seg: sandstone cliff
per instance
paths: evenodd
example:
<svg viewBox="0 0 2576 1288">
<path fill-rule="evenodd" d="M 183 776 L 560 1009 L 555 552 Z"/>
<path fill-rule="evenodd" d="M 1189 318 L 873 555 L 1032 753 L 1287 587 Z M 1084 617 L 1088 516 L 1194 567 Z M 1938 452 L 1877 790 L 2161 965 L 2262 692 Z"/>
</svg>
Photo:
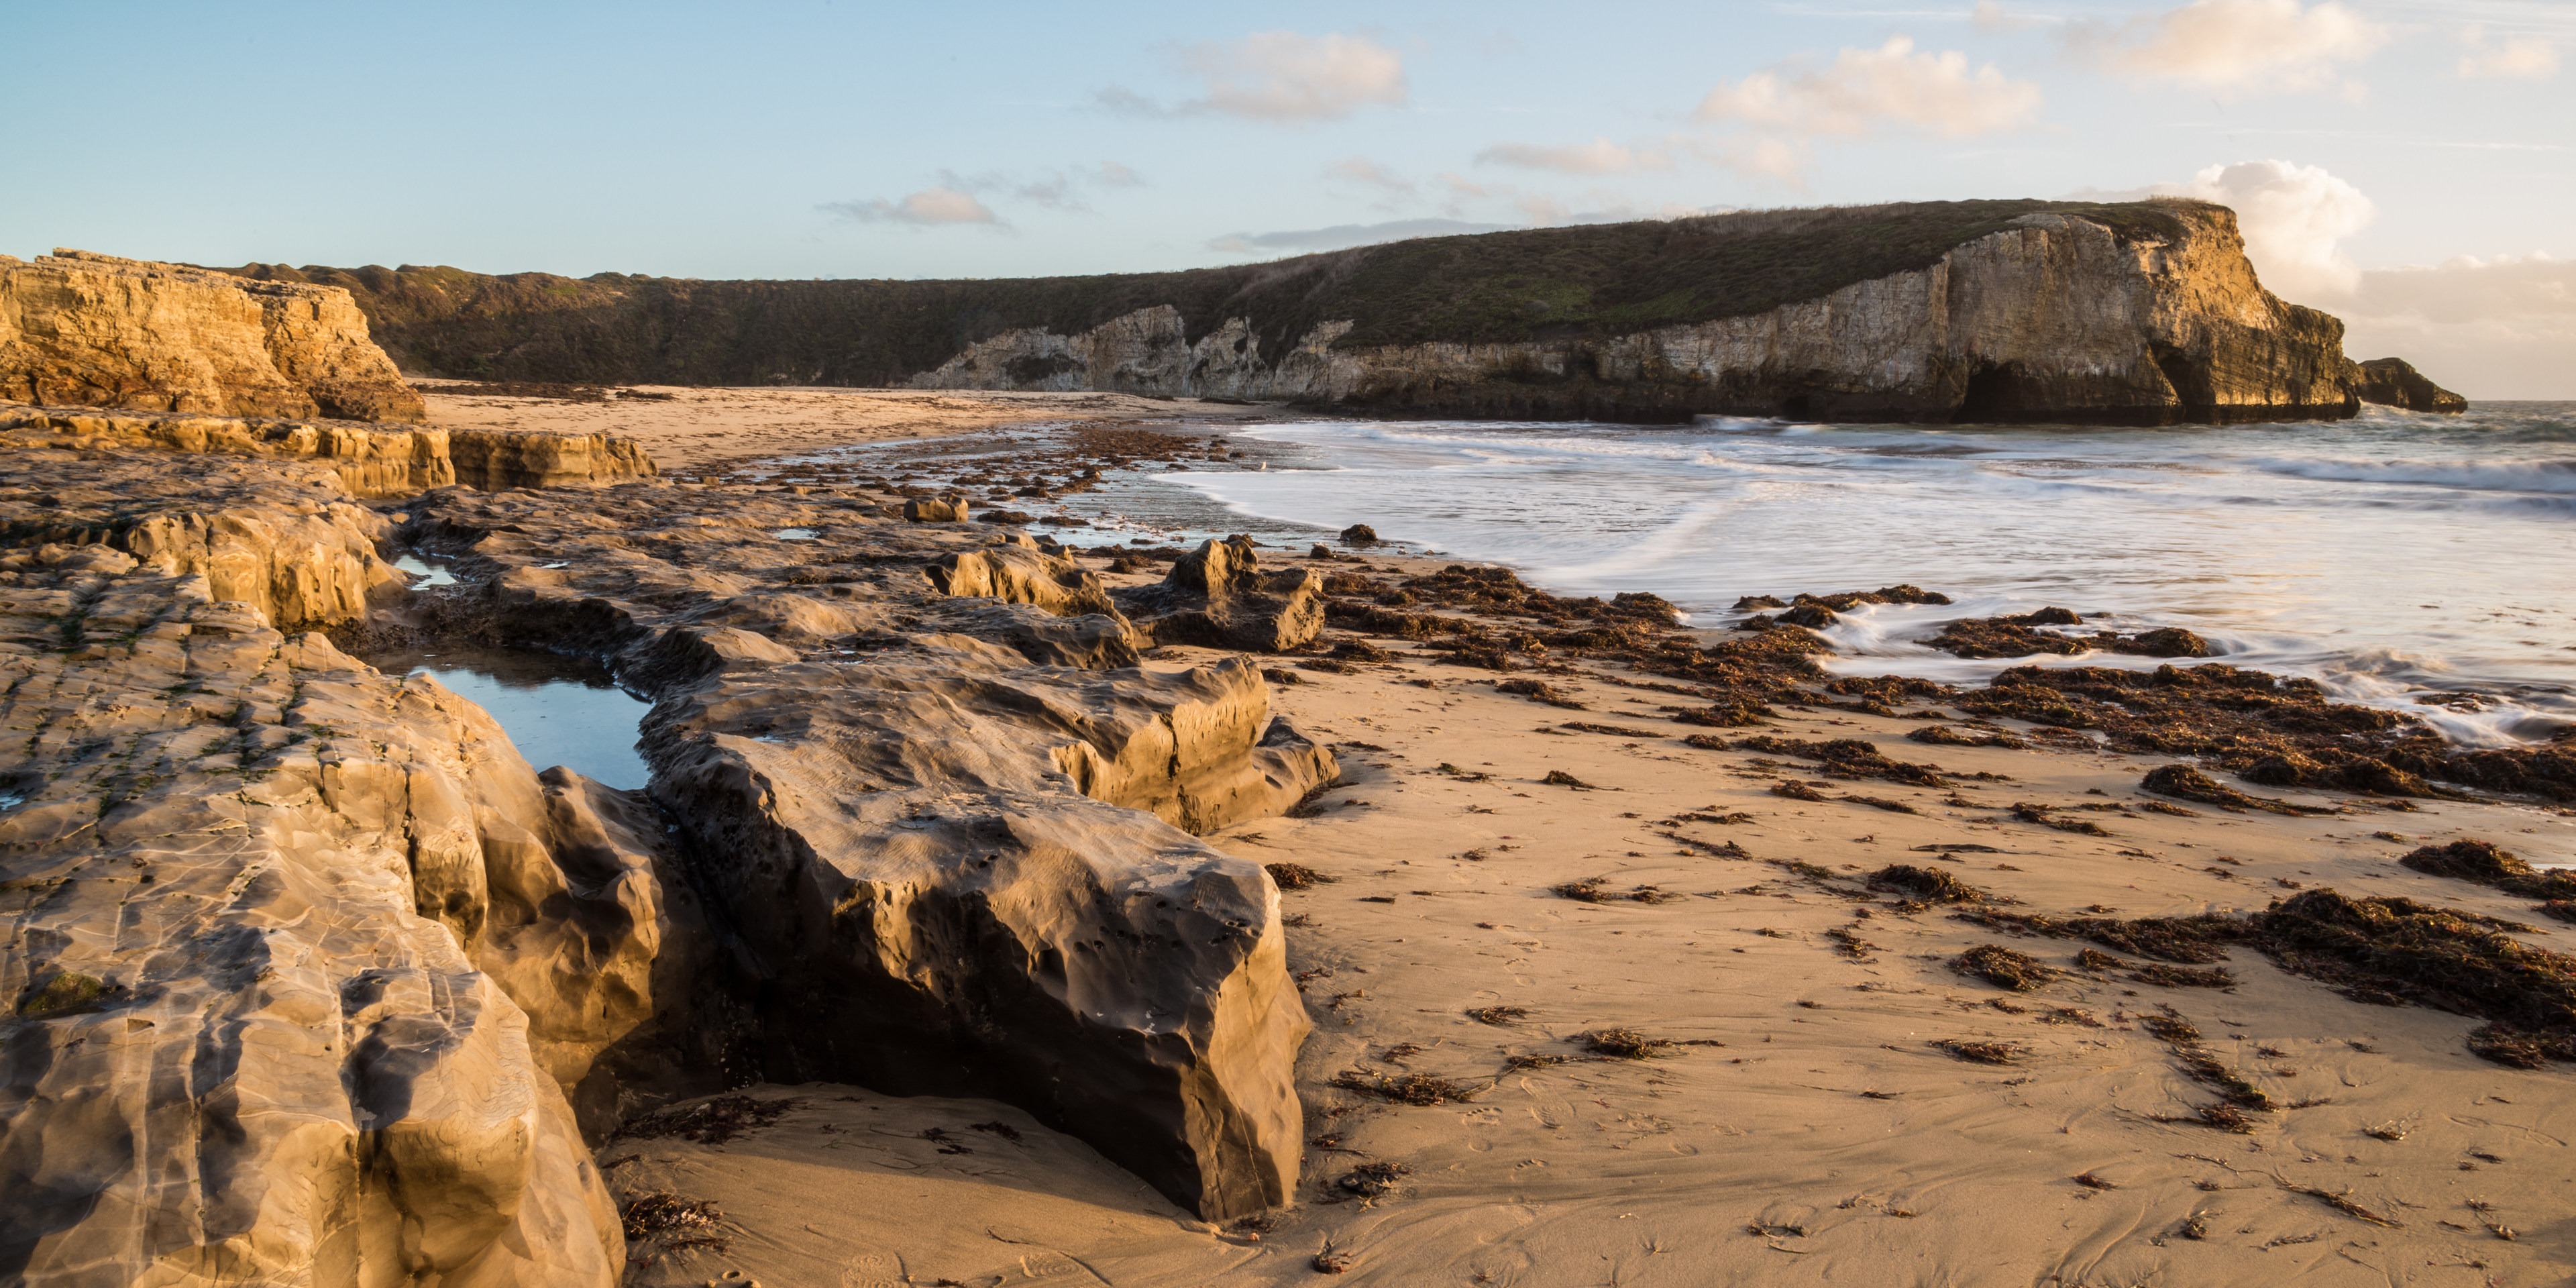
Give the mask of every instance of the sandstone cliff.
<svg viewBox="0 0 2576 1288">
<path fill-rule="evenodd" d="M 1190 342 L 1177 309 L 1148 309 L 1068 337 L 1037 328 L 1009 331 L 975 345 L 911 383 L 930 388 L 1083 388 L 1257 399 L 1398 413 L 1657 420 L 1715 413 L 1845 421 L 2064 421 L 2144 424 L 2349 416 L 2357 398 L 2358 372 L 2343 356 L 2339 320 L 2275 298 L 2256 281 L 2228 210 L 2175 205 L 2166 224 L 2115 226 L 2076 214 L 2036 213 L 1949 251 L 1928 266 L 1861 282 L 1763 312 L 1617 335 L 1477 343 L 1447 341 L 1358 347 L 1337 345 L 1353 322 L 1321 323 L 1274 360 L 1265 360 L 1253 318 L 1236 318 Z"/>
<path fill-rule="evenodd" d="M 1708 412 L 1829 419 L 2161 421 L 2343 416 L 2389 389 L 2343 357 L 2339 321 L 2269 295 L 2246 262 L 2231 210 L 2198 202 L 2083 203 L 2015 200 L 1747 212 L 1685 219 L 1421 239 L 1233 268 L 1092 277 L 940 282 L 711 282 L 628 276 L 479 275 L 446 268 L 241 268 L 259 280 L 326 283 L 351 290 L 388 346 L 421 371 L 486 378 L 711 384 L 793 383 L 1190 394 L 1407 414 L 1670 420 Z"/>
<path fill-rule="evenodd" d="M 0 255 L 0 399 L 35 404 L 131 408 L 227 415 L 419 422 L 426 418 L 422 402 L 369 337 L 367 322 L 346 290 L 300 283 L 260 282 L 183 266 L 59 250 L 30 262 Z"/>
</svg>

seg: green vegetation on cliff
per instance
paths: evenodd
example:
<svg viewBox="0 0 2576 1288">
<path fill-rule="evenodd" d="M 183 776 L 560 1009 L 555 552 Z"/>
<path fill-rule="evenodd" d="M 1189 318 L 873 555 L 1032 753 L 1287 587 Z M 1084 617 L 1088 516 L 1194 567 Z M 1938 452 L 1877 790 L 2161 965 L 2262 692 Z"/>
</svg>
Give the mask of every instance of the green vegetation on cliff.
<svg viewBox="0 0 2576 1288">
<path fill-rule="evenodd" d="M 1435 341 L 1498 342 L 1599 337 L 1754 313 L 1936 262 L 1946 251 L 2042 210 L 2080 215 L 2128 236 L 2179 238 L 2197 203 L 2092 203 L 1992 200 L 1784 210 L 1410 240 L 1258 264 L 1162 273 L 986 280 L 714 281 L 603 274 L 580 280 L 539 273 L 484 275 L 446 267 L 342 268 L 253 265 L 231 271 L 250 277 L 340 285 L 353 291 L 379 342 L 412 373 L 490 379 L 727 385 L 778 383 L 874 386 L 900 383 L 983 339 L 1019 327 L 1077 332 L 1141 308 L 1175 306 L 1193 339 L 1235 316 L 1251 319 L 1267 356 L 1282 353 L 1320 321 L 1354 320 L 1342 347 Z"/>
</svg>

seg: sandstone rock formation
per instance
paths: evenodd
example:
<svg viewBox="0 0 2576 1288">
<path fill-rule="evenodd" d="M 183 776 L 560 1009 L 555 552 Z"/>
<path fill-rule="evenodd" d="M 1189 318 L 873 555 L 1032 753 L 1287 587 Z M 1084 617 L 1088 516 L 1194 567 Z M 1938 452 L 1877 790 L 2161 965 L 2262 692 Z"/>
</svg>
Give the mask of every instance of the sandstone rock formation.
<svg viewBox="0 0 2576 1288">
<path fill-rule="evenodd" d="M 1324 577 L 1312 569 L 1295 568 L 1262 574 L 1252 541 L 1240 536 L 1221 542 L 1210 540 L 1177 561 L 1163 583 L 1122 593 L 1121 606 L 1157 643 L 1183 644 L 1279 653 L 1305 644 L 1317 637 L 1324 624 Z"/>
<path fill-rule="evenodd" d="M 2359 362 L 2354 382 L 2357 395 L 2361 401 L 2421 412 L 2458 413 L 2466 410 L 2467 403 L 2463 397 L 2439 386 L 2424 376 L 2403 359 L 2390 357 Z"/>
<path fill-rule="evenodd" d="M 1337 773 L 1330 754 L 1267 716 L 1267 687 L 1241 662 L 1160 675 L 1129 669 L 1139 640 L 1092 575 L 1027 539 L 907 521 L 902 504 L 656 483 L 618 486 L 569 503 L 560 494 L 439 492 L 412 504 L 408 537 L 441 552 L 473 590 L 430 607 L 428 629 L 469 629 L 600 657 L 664 695 L 645 724 L 656 796 L 676 825 L 734 945 L 735 1058 L 777 1080 L 848 1079 L 896 1090 L 998 1095 L 1085 1139 L 1205 1216 L 1230 1216 L 1282 1202 L 1296 1178 L 1298 1111 L 1288 1069 L 1307 1022 L 1285 969 L 1275 892 L 1259 868 L 1208 848 L 1189 834 L 1284 810 Z"/>
<path fill-rule="evenodd" d="M 1164 305 L 1073 336 L 1021 328 L 976 344 L 912 383 L 931 388 L 1085 388 L 1259 399 L 1437 414 L 1666 419 L 1711 412 L 1836 420 L 2165 423 L 2349 416 L 2355 402 L 2338 319 L 2276 298 L 2257 283 L 2229 210 L 2174 202 L 2158 225 L 2119 225 L 2048 211 L 1954 248 L 1927 267 L 1870 279 L 1765 311 L 1613 336 L 1481 343 L 1450 341 L 1359 347 L 1336 345 L 1351 322 L 1321 323 L 1275 363 L 1264 361 L 1246 318 L 1187 342 L 1178 312 Z"/>
<path fill-rule="evenodd" d="M 613 1117 L 614 1091 L 593 1079 L 631 1038 L 666 1025 L 702 934 L 685 885 L 672 882 L 648 806 L 559 770 L 540 781 L 486 714 L 427 680 L 384 676 L 301 627 L 346 624 L 399 578 L 374 555 L 384 520 L 348 504 L 317 463 L 48 445 L 19 433 L 0 453 L 0 501 L 16 519 L 0 573 L 0 723 L 28 735 L 0 750 L 0 997 L 9 1062 L 0 1076 L 0 1273 L 38 1286 L 187 1281 L 612 1285 L 624 1261 L 618 1218 L 587 1155 L 566 1087 Z"/>
<path fill-rule="evenodd" d="M 183 266 L 59 250 L 30 262 L 0 255 L 0 399 L 33 404 L 130 408 L 220 415 L 419 422 L 426 418 L 422 401 L 370 339 L 366 320 L 347 291 L 336 287 L 252 280 Z"/>
<path fill-rule="evenodd" d="M 66 443 L 138 445 L 196 453 L 307 459 L 328 463 L 350 495 L 365 498 L 398 497 L 456 483 L 487 489 L 601 484 L 654 475 L 657 467 L 635 442 L 606 435 L 394 427 L 337 422 L 280 421 L 181 414 L 118 413 L 29 408 L 0 410 L 0 432 L 24 432 Z"/>
</svg>

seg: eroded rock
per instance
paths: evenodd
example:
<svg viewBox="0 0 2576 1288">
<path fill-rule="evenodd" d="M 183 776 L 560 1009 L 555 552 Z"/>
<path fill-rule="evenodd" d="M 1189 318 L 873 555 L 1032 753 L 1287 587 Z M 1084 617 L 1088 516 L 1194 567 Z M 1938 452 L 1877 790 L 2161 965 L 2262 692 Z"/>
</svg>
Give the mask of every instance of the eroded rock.
<svg viewBox="0 0 2576 1288">
<path fill-rule="evenodd" d="M 31 262 L 0 255 L 0 399 L 33 404 L 130 408 L 238 416 L 326 417 L 363 421 L 425 421 L 425 405 L 369 336 L 367 321 L 346 289 L 301 283 L 261 282 L 195 268 L 60 249 Z"/>
<path fill-rule="evenodd" d="M 1236 536 L 1223 541 L 1209 540 L 1177 561 L 1162 583 L 1120 592 L 1119 604 L 1155 642 L 1267 652 L 1283 652 L 1312 641 L 1321 631 L 1325 615 L 1323 575 L 1308 567 L 1262 573 L 1252 541 Z"/>
</svg>

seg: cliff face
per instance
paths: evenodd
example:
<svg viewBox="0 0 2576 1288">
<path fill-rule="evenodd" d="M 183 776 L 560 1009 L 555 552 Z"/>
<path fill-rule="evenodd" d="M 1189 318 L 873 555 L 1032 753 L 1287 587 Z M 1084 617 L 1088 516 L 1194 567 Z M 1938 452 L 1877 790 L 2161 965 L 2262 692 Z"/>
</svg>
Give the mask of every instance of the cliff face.
<svg viewBox="0 0 2576 1288">
<path fill-rule="evenodd" d="M 1758 313 L 1611 336 L 1511 342 L 1341 346 L 1354 322 L 1322 323 L 1274 360 L 1265 360 L 1254 319 L 1236 318 L 1191 342 L 1172 307 L 1142 311 L 1072 336 L 1025 328 L 986 339 L 911 383 L 930 388 L 1098 389 L 1286 401 L 1404 413 L 1654 420 L 1713 413 L 1847 420 L 2155 423 L 2337 417 L 2353 413 L 2356 371 L 2341 353 L 2341 322 L 2265 292 L 2244 257 L 2231 211 L 2203 205 L 2177 211 L 2178 237 L 2114 228 L 2084 217 L 2043 212 L 1953 249 L 1934 263 Z"/>
<path fill-rule="evenodd" d="M 31 262 L 0 255 L 0 399 L 36 404 L 109 407 L 231 415 L 418 422 L 426 419 L 423 403 L 369 337 L 367 321 L 347 291 L 323 285 L 258 281 L 181 266 L 60 250 Z"/>
<path fill-rule="evenodd" d="M 341 269 L 252 265 L 236 271 L 266 280 L 331 283 L 351 289 L 389 348 L 420 370 L 483 378 L 708 384 L 770 383 L 1190 394 L 1408 414 L 1662 420 L 1709 412 L 1827 419 L 2010 420 L 2146 423 L 2350 415 L 2359 400 L 2417 401 L 2343 358 L 2340 322 L 2265 293 L 2246 261 L 2231 210 L 2199 202 L 2076 203 L 2016 200 L 1748 212 L 1674 220 L 1420 239 L 1262 264 L 1172 273 L 980 281 L 711 282 L 605 275 L 579 281 L 534 273 L 492 277 L 443 268 Z"/>
</svg>

